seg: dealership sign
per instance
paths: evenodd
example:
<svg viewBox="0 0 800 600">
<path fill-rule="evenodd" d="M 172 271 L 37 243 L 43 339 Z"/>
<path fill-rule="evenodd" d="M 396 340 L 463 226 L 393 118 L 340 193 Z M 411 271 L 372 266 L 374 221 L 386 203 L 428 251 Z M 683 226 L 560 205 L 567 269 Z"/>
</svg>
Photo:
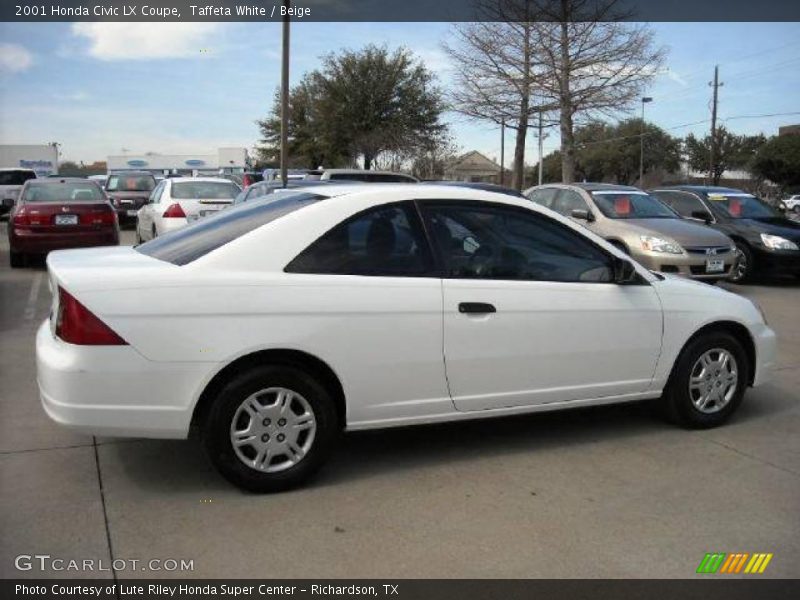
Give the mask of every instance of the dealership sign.
<svg viewBox="0 0 800 600">
<path fill-rule="evenodd" d="M 205 165 L 205 161 L 198 159 L 189 159 L 185 161 L 185 165 L 192 167 L 197 167 Z"/>
<path fill-rule="evenodd" d="M 135 159 L 137 160 L 131 160 L 127 161 L 127 165 L 133 167 L 143 167 L 147 166 L 147 162 L 143 160 Z"/>
<path fill-rule="evenodd" d="M 53 161 L 43 160 L 33 160 L 19 159 L 19 166 L 22 168 L 34 170 L 38 176 L 46 176 L 55 172 Z"/>
</svg>

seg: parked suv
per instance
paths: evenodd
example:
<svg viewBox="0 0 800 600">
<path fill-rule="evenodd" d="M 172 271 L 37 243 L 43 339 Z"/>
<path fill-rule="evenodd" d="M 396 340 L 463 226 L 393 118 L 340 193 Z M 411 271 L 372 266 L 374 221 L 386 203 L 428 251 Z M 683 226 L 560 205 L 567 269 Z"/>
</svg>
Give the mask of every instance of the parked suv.
<svg viewBox="0 0 800 600">
<path fill-rule="evenodd" d="M 7 214 L 15 204 L 22 188 L 26 181 L 37 177 L 35 172 L 31 169 L 11 168 L 0 169 L 0 215 Z"/>
<path fill-rule="evenodd" d="M 131 223 L 135 222 L 138 210 L 146 204 L 151 193 L 156 186 L 156 180 L 152 173 L 144 171 L 145 172 L 135 172 L 113 173 L 109 175 L 105 183 L 105 189 L 108 196 L 117 213 L 120 225 Z"/>
<path fill-rule="evenodd" d="M 735 189 L 722 187 L 685 185 L 660 188 L 650 192 L 685 218 L 703 222 L 729 236 L 735 242 L 737 250 L 737 262 L 730 279 L 735 282 L 744 282 L 753 278 L 755 273 L 767 275 L 793 275 L 800 278 L 800 224 L 788 219 L 767 203 L 748 193 Z"/>
<path fill-rule="evenodd" d="M 630 255 L 650 270 L 676 274 L 695 279 L 714 281 L 725 278 L 729 275 L 735 261 L 735 246 L 727 236 L 701 224 L 686 221 L 652 196 L 634 187 L 597 183 L 543 185 L 525 191 L 526 197 L 582 224 Z"/>
</svg>

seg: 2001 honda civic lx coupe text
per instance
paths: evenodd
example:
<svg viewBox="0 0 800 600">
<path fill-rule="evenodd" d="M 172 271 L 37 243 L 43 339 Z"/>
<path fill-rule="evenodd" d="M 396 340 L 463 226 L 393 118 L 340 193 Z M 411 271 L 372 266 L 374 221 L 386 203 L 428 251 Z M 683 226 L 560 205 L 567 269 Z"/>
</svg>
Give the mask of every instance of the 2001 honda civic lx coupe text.
<svg viewBox="0 0 800 600">
<path fill-rule="evenodd" d="M 323 186 L 245 203 L 139 246 L 54 252 L 47 259 L 54 299 L 51 317 L 37 333 L 38 380 L 44 409 L 56 422 L 96 435 L 184 438 L 197 431 L 214 465 L 233 483 L 254 491 L 275 491 L 294 486 L 315 471 L 330 453 L 340 431 L 439 422 L 653 398 L 674 421 L 693 428 L 722 424 L 737 408 L 747 387 L 763 382 L 775 359 L 775 338 L 758 307 L 743 297 L 679 277 L 653 274 L 593 233 L 544 207 L 503 194 L 449 186 L 399 186 Z"/>
</svg>

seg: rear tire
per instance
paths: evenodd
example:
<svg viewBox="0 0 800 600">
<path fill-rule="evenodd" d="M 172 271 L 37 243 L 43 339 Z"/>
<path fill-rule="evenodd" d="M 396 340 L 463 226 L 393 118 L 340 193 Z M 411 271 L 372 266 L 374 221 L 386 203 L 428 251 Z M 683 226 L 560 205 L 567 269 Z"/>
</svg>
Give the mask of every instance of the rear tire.
<svg viewBox="0 0 800 600">
<path fill-rule="evenodd" d="M 297 368 L 278 366 L 257 366 L 237 375 L 221 389 L 208 412 L 202 430 L 202 439 L 209 458 L 222 475 L 236 486 L 249 491 L 262 493 L 288 490 L 304 482 L 320 468 L 333 450 L 340 429 L 333 399 L 327 389 L 311 376 Z"/>
<path fill-rule="evenodd" d="M 25 254 L 19 252 L 11 251 L 10 250 L 9 255 L 10 268 L 21 268 L 25 266 L 26 262 L 26 258 Z"/>
<path fill-rule="evenodd" d="M 660 402 L 665 416 L 671 421 L 687 428 L 702 429 L 719 426 L 729 419 L 741 402 L 749 381 L 750 366 L 745 352 L 740 343 L 730 334 L 722 332 L 712 332 L 697 337 L 683 349 L 677 360 Z"/>
<path fill-rule="evenodd" d="M 138 218 L 135 224 L 135 240 L 137 245 L 143 243 L 140 232 Z"/>
<path fill-rule="evenodd" d="M 155 223 L 152 228 L 152 235 L 151 239 L 155 239 L 158 235 L 157 229 L 155 225 Z"/>
</svg>

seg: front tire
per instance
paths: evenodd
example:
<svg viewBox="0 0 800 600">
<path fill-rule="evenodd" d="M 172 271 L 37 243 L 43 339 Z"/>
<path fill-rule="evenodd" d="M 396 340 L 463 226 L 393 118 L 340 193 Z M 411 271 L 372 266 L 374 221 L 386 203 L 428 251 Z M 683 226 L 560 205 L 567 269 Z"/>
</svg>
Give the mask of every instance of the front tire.
<svg viewBox="0 0 800 600">
<path fill-rule="evenodd" d="M 279 366 L 259 366 L 248 370 L 235 377 L 223 387 L 207 414 L 202 432 L 204 445 L 211 461 L 223 476 L 238 487 L 254 492 L 278 492 L 293 488 L 305 481 L 319 469 L 332 451 L 339 433 L 338 419 L 333 399 L 325 387 L 306 373 L 296 368 Z"/>
<path fill-rule="evenodd" d="M 741 242 L 736 242 L 736 258 L 731 270 L 729 281 L 739 284 L 748 282 L 753 279 L 753 275 L 755 267 L 754 257 L 752 252 L 746 244 Z"/>
<path fill-rule="evenodd" d="M 670 420 L 684 427 L 695 429 L 704 429 L 721 425 L 733 414 L 740 404 L 749 381 L 749 365 L 746 354 L 739 341 L 728 333 L 715 332 L 698 336 L 683 349 L 676 363 L 661 400 L 665 414 Z"/>
</svg>

